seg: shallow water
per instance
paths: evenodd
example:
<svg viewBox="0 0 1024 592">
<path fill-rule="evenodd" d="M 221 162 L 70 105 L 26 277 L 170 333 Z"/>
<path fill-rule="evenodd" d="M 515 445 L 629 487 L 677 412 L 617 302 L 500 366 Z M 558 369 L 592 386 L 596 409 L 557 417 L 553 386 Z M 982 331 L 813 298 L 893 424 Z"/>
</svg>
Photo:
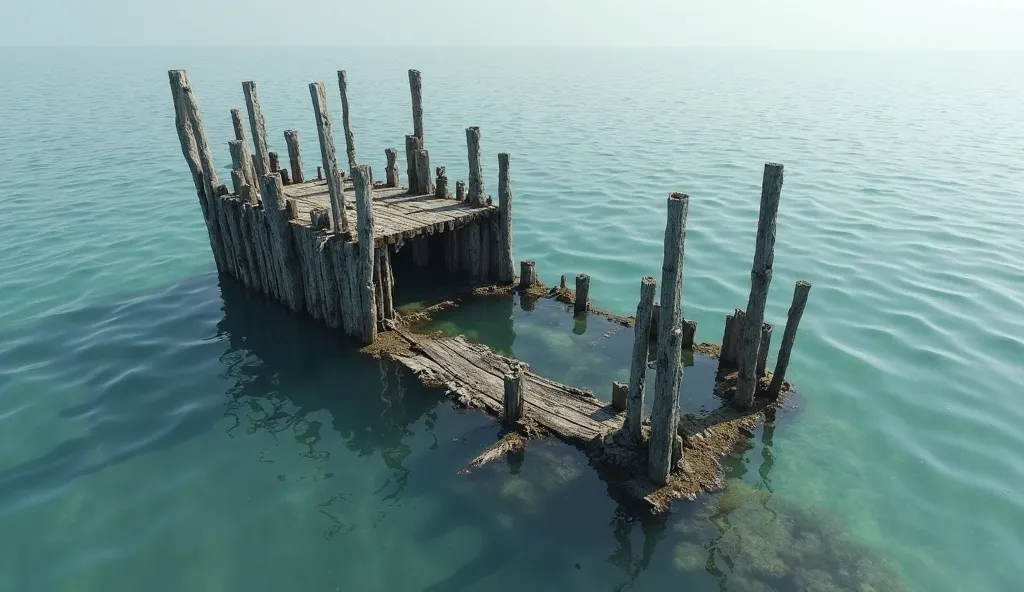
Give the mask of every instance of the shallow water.
<svg viewBox="0 0 1024 592">
<path fill-rule="evenodd" d="M 751 590 L 749 565 L 777 566 L 772 552 L 747 560 L 729 539 L 740 534 L 776 551 L 802 533 L 816 531 L 836 553 L 783 558 L 786 573 L 769 581 L 776 589 L 801 588 L 821 570 L 839 577 L 834 556 L 887 557 L 910 590 L 1015 590 L 1024 520 L 1024 435 L 1024 370 L 1024 224 L 1017 214 L 1024 188 L 1023 58 L 1012 54 L 824 54 L 641 50 L 338 50 L 4 50 L 0 55 L 0 161 L 7 163 L 0 220 L 0 523 L 0 588 L 35 590 L 328 589 L 624 589 L 689 584 L 699 589 Z M 795 279 L 814 281 L 790 373 L 802 392 L 800 412 L 793 420 L 761 434 L 728 464 L 731 477 L 770 492 L 770 501 L 734 486 L 744 509 L 731 521 L 700 514 L 720 501 L 679 507 L 668 521 L 639 520 L 617 504 L 575 450 L 551 442 L 534 445 L 520 467 L 496 464 L 465 479 L 456 473 L 498 433 L 492 420 L 460 410 L 389 365 L 360 357 L 333 334 L 216 280 L 200 214 L 174 132 L 165 71 L 188 68 L 222 167 L 228 165 L 229 108 L 243 106 L 239 81 L 257 79 L 275 149 L 283 152 L 282 129 L 299 129 L 308 171 L 317 165 L 315 135 L 306 84 L 348 68 L 357 151 L 378 168 L 410 127 L 405 68 L 424 71 L 427 146 L 452 179 L 465 178 L 464 127 L 481 125 L 485 153 L 512 152 L 516 258 L 535 258 L 542 280 L 584 271 L 592 276 L 591 296 L 600 306 L 626 315 L 634 309 L 640 275 L 658 275 L 665 197 L 671 190 L 691 193 L 684 289 L 685 315 L 698 321 L 698 339 L 718 341 L 725 312 L 745 304 L 761 167 L 769 159 L 787 164 L 768 321 L 781 325 Z M 549 370 L 599 393 L 626 360 L 595 346 L 586 359 L 571 353 L 580 338 L 564 319 L 542 332 L 537 314 L 516 320 L 506 346 L 518 355 L 551 351 Z M 765 530 L 762 519 L 777 514 L 820 526 Z M 492 314 L 458 323 L 485 333 Z M 496 190 L 496 158 L 485 160 L 489 188 Z M 691 544 L 709 552 L 701 569 Z"/>
</svg>

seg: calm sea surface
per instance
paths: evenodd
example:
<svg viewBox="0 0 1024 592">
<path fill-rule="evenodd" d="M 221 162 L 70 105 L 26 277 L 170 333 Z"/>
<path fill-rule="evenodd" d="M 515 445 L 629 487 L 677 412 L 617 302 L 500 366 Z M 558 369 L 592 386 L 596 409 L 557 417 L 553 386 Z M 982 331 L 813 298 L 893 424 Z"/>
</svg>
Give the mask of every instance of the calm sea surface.
<svg viewBox="0 0 1024 592">
<path fill-rule="evenodd" d="M 716 590 L 1019 590 L 1024 552 L 1024 271 L 1024 56 L 1009 54 L 885 54 L 630 50 L 409 50 L 336 49 L 1 50 L 0 71 L 0 453 L 0 589 L 41 591 L 320 590 L 660 590 L 668 587 Z M 548 284 L 561 274 L 590 273 L 594 302 L 621 314 L 633 312 L 641 275 L 659 275 L 665 198 L 673 190 L 691 194 L 683 303 L 702 340 L 719 341 L 725 313 L 746 302 L 763 163 L 786 164 L 768 321 L 781 327 L 796 279 L 814 282 L 790 372 L 801 391 L 798 407 L 757 433 L 747 449 L 726 460 L 730 488 L 656 520 L 639 516 L 613 498 L 578 451 L 554 442 L 531 443 L 523 461 L 458 474 L 499 432 L 489 417 L 461 410 L 393 365 L 361 356 L 338 336 L 216 277 L 198 204 L 175 135 L 166 69 L 187 68 L 226 178 L 231 107 L 244 107 L 240 81 L 257 80 L 274 150 L 284 153 L 283 129 L 299 129 L 308 174 L 319 160 L 307 83 L 320 79 L 336 89 L 335 70 L 348 69 L 358 158 L 383 173 L 385 147 L 400 147 L 411 127 L 406 68 L 423 70 L 427 146 L 452 180 L 466 178 L 465 126 L 481 125 L 488 186 L 496 192 L 497 152 L 512 153 L 516 259 L 533 258 Z M 629 361 L 602 344 L 603 323 L 575 328 L 555 304 L 527 312 L 513 299 L 496 299 L 450 313 L 437 321 L 532 362 L 552 377 L 591 387 L 621 377 Z M 341 115 L 336 90 L 329 109 Z"/>
</svg>

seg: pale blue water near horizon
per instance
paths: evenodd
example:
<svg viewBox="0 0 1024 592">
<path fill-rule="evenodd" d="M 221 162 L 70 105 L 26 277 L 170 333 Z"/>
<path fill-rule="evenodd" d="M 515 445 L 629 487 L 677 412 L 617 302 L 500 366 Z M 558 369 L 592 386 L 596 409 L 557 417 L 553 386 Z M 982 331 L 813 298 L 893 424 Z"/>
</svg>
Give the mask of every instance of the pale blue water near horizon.
<svg viewBox="0 0 1024 592">
<path fill-rule="evenodd" d="M 1024 55 L 991 53 L 820 53 L 687 50 L 227 49 L 0 50 L 0 162 L 5 162 L 0 235 L 0 588 L 21 590 L 652 589 L 673 585 L 726 590 L 758 589 L 741 568 L 752 547 L 763 572 L 788 568 L 776 589 L 816 589 L 811 573 L 839 573 L 849 557 L 883 557 L 895 566 L 899 585 L 912 590 L 1013 590 L 1019 586 L 1024 512 L 1024 225 L 1018 212 L 1024 200 Z M 459 410 L 391 366 L 361 357 L 337 336 L 217 280 L 200 214 L 174 132 L 166 69 L 188 69 L 222 170 L 228 165 L 229 108 L 243 107 L 240 81 L 257 80 L 274 148 L 283 152 L 282 130 L 299 129 L 308 170 L 316 167 L 316 137 L 306 84 L 349 70 L 357 151 L 377 170 L 410 129 L 406 68 L 424 72 L 426 135 L 433 163 L 448 166 L 450 179 L 465 178 L 464 127 L 481 125 L 489 188 L 496 190 L 496 152 L 512 152 L 516 258 L 533 258 L 549 284 L 561 273 L 590 273 L 594 302 L 621 314 L 633 312 L 640 275 L 658 275 L 665 196 L 673 190 L 691 193 L 683 303 L 702 340 L 719 341 L 724 313 L 745 303 L 763 162 L 782 161 L 787 167 L 768 320 L 781 326 L 795 279 L 815 282 L 790 372 L 801 391 L 800 409 L 727 462 L 731 486 L 724 497 L 678 506 L 666 521 L 641 520 L 618 504 L 574 449 L 550 443 L 531 448 L 522 467 L 494 467 L 465 479 L 456 472 L 498 433 L 491 419 Z M 452 320 L 468 331 L 486 331 L 525 360 L 584 345 L 588 337 L 508 306 Z M 833 555 L 777 558 L 788 539 L 758 522 L 776 516 Z M 566 368 L 564 378 L 604 385 L 617 370 L 597 356 L 590 368 Z"/>
</svg>

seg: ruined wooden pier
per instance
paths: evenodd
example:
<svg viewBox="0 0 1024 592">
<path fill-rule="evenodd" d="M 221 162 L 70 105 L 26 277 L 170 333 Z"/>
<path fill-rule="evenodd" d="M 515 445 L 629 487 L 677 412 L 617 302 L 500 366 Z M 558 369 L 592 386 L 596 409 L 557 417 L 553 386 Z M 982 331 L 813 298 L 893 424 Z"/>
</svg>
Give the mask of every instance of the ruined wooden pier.
<svg viewBox="0 0 1024 592">
<path fill-rule="evenodd" d="M 784 377 L 811 284 L 798 281 L 774 373 L 765 368 L 772 327 L 762 321 L 773 262 L 776 217 L 783 179 L 783 165 L 765 165 L 750 295 L 747 308 L 727 317 L 722 347 L 695 343 L 696 324 L 682 317 L 683 262 L 689 195 L 673 192 L 668 198 L 660 299 L 655 303 L 656 279 L 642 278 L 637 316 L 622 320 L 635 329 L 629 382 L 615 383 L 610 406 L 590 393 L 537 376 L 525 365 L 465 339 L 415 334 L 395 309 L 396 261 L 406 259 L 404 268 L 432 268 L 499 293 L 513 290 L 556 297 L 571 304 L 575 315 L 602 314 L 591 306 L 589 275 L 579 274 L 571 291 L 564 280 L 550 292 L 540 284 L 534 262 L 522 260 L 518 279 L 513 258 L 510 155 L 498 154 L 499 180 L 496 204 L 485 189 L 479 127 L 466 128 L 469 181 L 455 181 L 454 195 L 444 166 L 432 168 L 424 137 L 421 74 L 409 70 L 414 133 L 405 136 L 405 186 L 401 185 L 398 148 L 385 149 L 382 180 L 375 179 L 371 167 L 357 154 L 351 125 L 346 71 L 338 71 L 347 167 L 339 168 L 325 84 L 313 81 L 309 86 L 320 156 L 315 176 L 305 169 L 297 131 L 282 129 L 287 159 L 273 151 L 255 82 L 241 83 L 248 116 L 248 135 L 240 109 L 231 110 L 234 138 L 227 142 L 231 161 L 230 186 L 221 182 L 195 94 L 184 70 L 169 71 L 179 141 L 194 182 L 218 272 L 397 360 L 431 386 L 445 387 L 454 398 L 500 417 L 510 432 L 551 434 L 585 449 L 598 467 L 611 468 L 628 491 L 662 509 L 671 497 L 691 497 L 716 485 L 707 472 L 790 388 Z M 679 395 L 683 377 L 682 352 L 699 347 L 719 358 L 719 385 L 725 406 L 710 424 L 680 416 Z M 645 375 L 652 355 L 656 366 L 652 414 L 644 419 Z"/>
</svg>

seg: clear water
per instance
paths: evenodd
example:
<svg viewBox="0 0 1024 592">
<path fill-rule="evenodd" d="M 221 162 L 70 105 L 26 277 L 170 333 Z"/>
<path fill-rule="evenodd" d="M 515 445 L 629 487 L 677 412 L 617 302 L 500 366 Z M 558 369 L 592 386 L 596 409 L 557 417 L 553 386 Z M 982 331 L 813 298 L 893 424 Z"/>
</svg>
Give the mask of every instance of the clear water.
<svg viewBox="0 0 1024 592">
<path fill-rule="evenodd" d="M 4 162 L 0 243 L 0 588 L 27 590 L 657 589 L 680 584 L 699 589 L 823 589 L 822 577 L 849 586 L 851 565 L 910 590 L 1016 590 L 1024 520 L 1024 223 L 1018 215 L 1024 193 L 1024 56 L 1011 54 L 872 54 L 638 50 L 407 50 L 404 49 L 3 50 L 0 59 L 0 162 Z M 385 147 L 398 147 L 411 128 L 405 69 L 424 71 L 427 146 L 452 179 L 465 178 L 464 127 L 482 126 L 489 187 L 496 189 L 496 152 L 512 152 L 516 258 L 535 258 L 542 278 L 553 284 L 561 273 L 589 272 L 595 302 L 618 313 L 632 312 L 641 275 L 658 275 L 665 195 L 674 190 L 692 194 L 683 299 L 701 340 L 719 340 L 724 313 L 745 302 L 762 164 L 770 159 L 787 165 L 768 321 L 782 323 L 795 279 L 815 282 L 790 373 L 803 392 L 799 412 L 760 433 L 726 465 L 733 481 L 725 495 L 678 507 L 667 520 L 640 519 L 612 499 L 577 451 L 551 442 L 532 445 L 520 465 L 497 464 L 463 477 L 456 473 L 498 433 L 488 417 L 460 411 L 389 364 L 366 359 L 325 330 L 216 279 L 201 217 L 174 132 L 166 69 L 188 68 L 222 167 L 228 165 L 229 108 L 242 106 L 240 80 L 257 79 L 275 150 L 283 151 L 282 130 L 299 129 L 310 170 L 318 161 L 307 84 L 347 68 L 359 158 L 383 169 Z M 498 341 L 536 365 L 594 335 L 523 313 L 508 302 L 502 335 L 469 314 L 446 321 Z M 618 368 L 598 348 L 584 368 L 549 363 L 553 377 L 600 385 Z"/>
</svg>

